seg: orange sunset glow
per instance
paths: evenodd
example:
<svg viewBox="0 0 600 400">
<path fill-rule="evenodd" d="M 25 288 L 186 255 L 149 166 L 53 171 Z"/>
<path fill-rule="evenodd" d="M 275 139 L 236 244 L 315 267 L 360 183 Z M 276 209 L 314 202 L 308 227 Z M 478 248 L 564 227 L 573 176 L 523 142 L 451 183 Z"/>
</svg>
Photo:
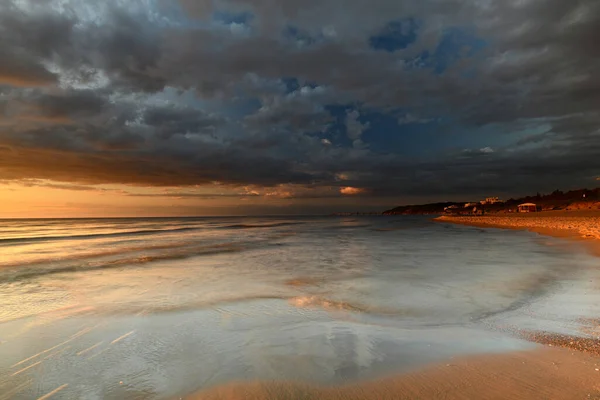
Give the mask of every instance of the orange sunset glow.
<svg viewBox="0 0 600 400">
<path fill-rule="evenodd" d="M 333 211 L 346 207 L 352 207 L 353 197 L 362 193 L 359 188 L 343 188 L 340 192 L 341 196 L 333 197 L 337 188 L 329 188 L 316 190 L 304 190 L 287 186 L 265 188 L 251 187 L 235 188 L 219 186 L 205 187 L 145 187 L 114 184 L 110 185 L 83 185 L 42 180 L 28 180 L 0 184 L 0 218 L 60 218 L 158 216 L 230 215 L 279 213 L 302 212 L 302 207 L 309 207 L 308 212 L 319 209 L 322 205 L 322 196 L 332 196 L 328 201 Z"/>
</svg>

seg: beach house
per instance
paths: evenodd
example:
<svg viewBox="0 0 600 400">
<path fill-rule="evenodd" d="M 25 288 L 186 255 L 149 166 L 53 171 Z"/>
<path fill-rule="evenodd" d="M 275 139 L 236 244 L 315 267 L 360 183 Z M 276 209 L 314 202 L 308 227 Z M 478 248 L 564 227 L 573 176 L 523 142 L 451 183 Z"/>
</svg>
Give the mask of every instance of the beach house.
<svg viewBox="0 0 600 400">
<path fill-rule="evenodd" d="M 444 208 L 444 212 L 447 214 L 458 214 L 460 211 L 460 207 L 457 205 L 451 205 L 449 206 Z"/>
<path fill-rule="evenodd" d="M 518 212 L 521 213 L 536 212 L 540 210 L 540 209 L 536 204 L 532 203 L 524 203 L 519 205 L 518 206 Z"/>
<path fill-rule="evenodd" d="M 487 198 L 479 202 L 483 205 L 490 204 L 495 204 L 504 202 L 497 197 L 487 197 Z"/>
</svg>

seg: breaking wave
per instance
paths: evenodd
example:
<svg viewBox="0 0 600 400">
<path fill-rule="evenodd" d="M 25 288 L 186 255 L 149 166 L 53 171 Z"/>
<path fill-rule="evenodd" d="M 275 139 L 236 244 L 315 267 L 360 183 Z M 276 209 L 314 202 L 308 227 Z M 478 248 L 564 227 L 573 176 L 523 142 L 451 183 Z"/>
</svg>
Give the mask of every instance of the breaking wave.
<svg viewBox="0 0 600 400">
<path fill-rule="evenodd" d="M 291 226 L 296 225 L 303 224 L 303 222 L 280 222 L 278 223 L 255 224 L 235 224 L 224 226 L 223 225 L 222 229 L 244 229 L 265 228 L 280 227 L 287 226 Z"/>
<path fill-rule="evenodd" d="M 135 236 L 144 236 L 177 232 L 200 230 L 203 228 L 189 227 L 185 227 L 181 228 L 163 229 L 149 230 L 127 231 L 123 232 L 103 233 L 76 235 L 39 236 L 29 237 L 0 239 L 0 245 L 9 244 L 23 244 L 33 242 L 58 241 L 61 240 L 77 240 L 96 239 Z"/>
<path fill-rule="evenodd" d="M 14 267 L 4 267 L 0 276 L 0 282 L 11 282 L 48 275 L 89 271 L 118 268 L 129 266 L 136 266 L 152 262 L 182 259 L 198 256 L 224 253 L 239 252 L 259 246 L 261 242 L 235 242 L 201 246 L 187 247 L 177 250 L 161 254 L 143 255 L 124 257 L 114 260 L 105 260 L 91 261 L 84 263 L 66 264 L 51 266 L 40 266 L 42 263 L 38 261 L 34 264 L 26 265 L 21 265 Z M 82 256 L 82 258 L 89 258 L 89 256 Z"/>
</svg>

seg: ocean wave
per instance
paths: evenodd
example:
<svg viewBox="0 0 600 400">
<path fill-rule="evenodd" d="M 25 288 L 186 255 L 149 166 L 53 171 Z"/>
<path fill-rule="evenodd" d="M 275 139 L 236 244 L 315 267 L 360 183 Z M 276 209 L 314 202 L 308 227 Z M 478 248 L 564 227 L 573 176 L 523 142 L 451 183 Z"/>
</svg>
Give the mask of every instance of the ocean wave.
<svg viewBox="0 0 600 400">
<path fill-rule="evenodd" d="M 16 314 L 0 313 L 0 323 L 12 321 L 33 316 L 46 316 L 42 321 L 49 321 L 68 317 L 79 316 L 142 316 L 175 313 L 190 311 L 209 310 L 227 316 L 251 315 L 256 309 L 243 310 L 236 307 L 229 307 L 238 304 L 273 300 L 282 302 L 289 300 L 289 296 L 274 294 L 248 294 L 244 295 L 223 296 L 223 298 L 185 301 L 178 303 L 164 303 L 156 302 L 152 303 L 129 301 L 105 303 L 96 303 L 92 305 L 71 305 L 42 311 L 30 310 L 26 313 Z M 261 311 L 269 310 L 269 307 Z"/>
<path fill-rule="evenodd" d="M 239 252 L 256 246 L 260 243 L 258 242 L 244 242 L 224 243 L 206 246 L 187 247 L 179 251 L 173 251 L 168 253 L 152 255 L 144 255 L 109 261 L 102 261 L 88 262 L 84 264 L 75 264 L 50 267 L 41 267 L 25 266 L 21 265 L 17 267 L 3 267 L 0 277 L 0 282 L 13 282 L 48 275 L 120 268 L 127 266 L 135 266 L 152 262 L 184 259 L 196 256 L 209 255 L 232 252 Z"/>
<path fill-rule="evenodd" d="M 221 229 L 242 229 L 265 228 L 291 226 L 296 225 L 303 224 L 303 222 L 281 222 L 277 223 L 257 224 L 235 224 L 223 226 L 222 225 Z"/>
<path fill-rule="evenodd" d="M 228 315 L 229 314 L 240 314 L 243 310 L 232 310 L 225 307 L 237 304 L 271 300 L 284 301 L 289 299 L 289 296 L 274 293 L 272 294 L 253 294 L 226 296 L 218 299 L 209 299 L 205 300 L 184 302 L 180 304 L 160 304 L 144 305 L 144 314 L 157 314 L 175 312 L 201 310 L 210 309 L 220 314 Z M 118 310 L 114 309 L 110 312 L 122 312 L 127 313 L 132 312 L 124 308 Z M 249 313 L 254 310 L 248 310 Z"/>
<path fill-rule="evenodd" d="M 320 296 L 301 296 L 290 299 L 290 304 L 300 308 L 312 308 L 316 307 L 320 308 L 337 310 L 341 310 L 357 312 L 368 312 L 367 308 L 363 306 L 358 306 L 347 302 L 331 300 Z"/>
<path fill-rule="evenodd" d="M 68 255 L 61 254 L 59 258 L 53 253 L 35 258 L 31 258 L 24 262 L 23 261 L 10 263 L 10 261 L 7 263 L 0 262 L 0 268 L 26 268 L 38 265 L 55 263 L 73 262 L 75 261 L 90 260 L 125 255 L 129 253 L 153 252 L 163 250 L 171 250 L 184 248 L 188 248 L 195 243 L 189 242 L 178 242 L 174 243 L 137 246 L 118 246 L 94 252 L 86 252 L 67 254 Z"/>
<path fill-rule="evenodd" d="M 129 302 L 96 304 L 93 309 L 86 309 L 85 313 L 112 315 L 139 315 L 160 314 L 187 311 L 211 310 L 224 315 L 250 315 L 257 312 L 281 312 L 288 313 L 287 309 L 274 305 L 264 304 L 264 308 L 255 306 L 249 307 L 236 307 L 242 304 L 248 305 L 254 302 L 273 301 L 279 301 L 299 309 L 308 309 L 328 311 L 339 311 L 374 315 L 397 316 L 417 316 L 417 312 L 404 310 L 389 310 L 373 308 L 342 301 L 338 301 L 315 295 L 299 296 L 295 297 L 273 287 L 272 293 L 255 293 L 223 295 L 217 298 L 193 299 L 176 303 L 144 303 Z"/>
<path fill-rule="evenodd" d="M 370 224 L 358 224 L 354 225 L 348 224 L 350 225 L 331 226 L 326 229 L 331 230 L 350 230 L 358 228 L 368 228 L 373 226 Z"/>
<path fill-rule="evenodd" d="M 369 314 L 375 316 L 415 317 L 423 317 L 423 310 L 400 308 L 390 308 L 364 304 L 339 300 L 335 300 L 319 295 L 307 295 L 303 296 L 293 297 L 289 299 L 289 303 L 294 306 L 300 308 L 320 308 L 325 310 L 342 311 L 348 311 L 356 313 L 360 313 Z"/>
<path fill-rule="evenodd" d="M 391 226 L 373 228 L 371 229 L 372 231 L 381 232 L 389 232 L 403 230 L 411 230 L 425 228 L 431 225 L 427 223 L 412 223 L 410 224 L 402 225 L 398 224 L 394 224 Z"/>
<path fill-rule="evenodd" d="M 305 277 L 299 277 L 295 278 L 289 279 L 285 281 L 285 285 L 295 287 L 313 286 L 317 286 L 323 283 L 323 279 L 321 278 Z"/>
<path fill-rule="evenodd" d="M 528 306 L 552 292 L 556 288 L 558 287 L 562 277 L 559 271 L 548 270 L 540 273 L 537 273 L 522 277 L 517 281 L 510 283 L 504 283 L 503 291 L 505 295 L 515 299 L 503 307 L 477 312 L 471 314 L 469 319 L 473 322 L 478 322 L 492 318 L 503 314 L 517 311 Z"/>
<path fill-rule="evenodd" d="M 163 229 L 149 230 L 142 230 L 107 233 L 86 234 L 80 235 L 69 235 L 47 236 L 22 237 L 20 238 L 8 238 L 0 239 L 0 245 L 6 245 L 19 244 L 48 241 L 71 240 L 80 240 L 93 239 L 135 236 L 143 236 L 168 233 L 190 231 L 200 230 L 204 228 L 192 227 L 186 227 L 182 228 Z"/>
<path fill-rule="evenodd" d="M 410 227 L 388 227 L 384 228 L 375 228 L 371 229 L 372 231 L 379 232 L 389 232 L 403 230 L 407 230 L 412 228 Z"/>
</svg>

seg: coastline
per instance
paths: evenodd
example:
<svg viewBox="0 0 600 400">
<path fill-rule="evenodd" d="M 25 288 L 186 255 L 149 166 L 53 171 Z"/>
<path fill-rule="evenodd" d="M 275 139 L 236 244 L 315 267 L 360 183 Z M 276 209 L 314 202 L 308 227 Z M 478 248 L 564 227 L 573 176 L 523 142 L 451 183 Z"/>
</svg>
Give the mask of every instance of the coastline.
<svg viewBox="0 0 600 400">
<path fill-rule="evenodd" d="M 391 376 L 371 381 L 354 383 L 336 387 L 321 387 L 292 382 L 238 382 L 215 387 L 186 397 L 189 400 L 224 400 L 245 399 L 249 400 L 292 399 L 358 400 L 363 399 L 426 399 L 443 398 L 448 400 L 459 399 L 532 399 L 536 398 L 571 399 L 600 399 L 600 358 L 582 352 L 552 347 L 546 347 L 535 350 L 502 354 L 472 356 L 454 359 L 409 373 Z"/>
<path fill-rule="evenodd" d="M 585 244 L 589 252 L 600 257 L 600 211 L 548 211 L 536 213 L 492 214 L 480 216 L 454 216 L 444 215 L 433 219 L 434 221 L 486 228 L 492 228 L 522 230 L 526 230 L 544 235 L 567 239 L 580 241 Z"/>
<path fill-rule="evenodd" d="M 492 214 L 481 216 L 442 216 L 432 219 L 435 221 L 484 228 L 490 228 L 520 230 L 525 230 L 543 235 L 574 241 L 582 244 L 585 250 L 593 256 L 600 257 L 600 211 L 587 211 L 551 211 L 534 213 L 514 214 Z M 521 332 L 520 336 L 526 340 L 546 345 L 568 348 L 589 353 L 600 357 L 600 319 L 594 318 L 581 320 L 584 335 L 575 337 L 560 335 L 543 331 L 531 332 Z"/>
</svg>

